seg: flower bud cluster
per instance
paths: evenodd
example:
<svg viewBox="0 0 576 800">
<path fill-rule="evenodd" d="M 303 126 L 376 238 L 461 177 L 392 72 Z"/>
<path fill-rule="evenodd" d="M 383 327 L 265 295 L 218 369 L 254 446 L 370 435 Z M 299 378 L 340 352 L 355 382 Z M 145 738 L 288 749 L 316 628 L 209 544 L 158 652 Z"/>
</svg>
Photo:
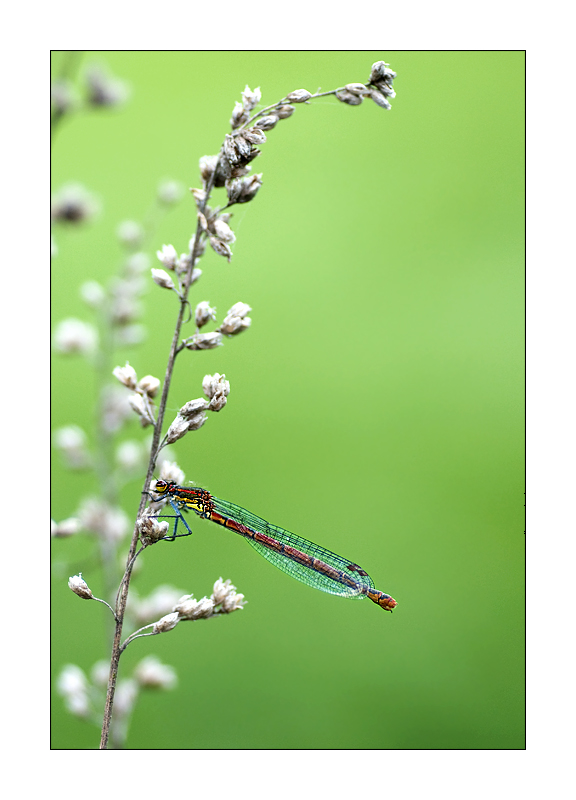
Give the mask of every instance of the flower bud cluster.
<svg viewBox="0 0 576 800">
<path fill-rule="evenodd" d="M 224 320 L 219 329 L 220 332 L 229 336 L 237 334 L 251 326 L 251 318 L 246 316 L 251 310 L 251 307 L 245 303 L 241 302 L 236 302 L 229 310 Z"/>
<path fill-rule="evenodd" d="M 157 395 L 161 385 L 160 380 L 151 375 L 147 375 L 139 381 L 135 370 L 127 361 L 124 367 L 116 366 L 113 371 L 113 375 L 125 386 L 134 392 L 128 399 L 128 401 L 132 409 L 140 418 L 142 427 L 155 424 L 153 398 Z"/>
<path fill-rule="evenodd" d="M 395 97 L 395 93 L 393 89 L 393 80 L 396 76 L 396 73 L 389 69 L 389 65 L 386 62 L 380 61 L 373 63 L 369 80 L 367 84 L 354 83 L 350 83 L 335 93 L 337 98 L 342 102 L 351 105 L 360 105 L 363 101 L 364 97 L 369 97 L 378 105 L 390 111 L 391 106 L 388 100 L 389 97 Z"/>
<path fill-rule="evenodd" d="M 78 354 L 88 356 L 92 354 L 96 351 L 98 344 L 98 336 L 95 326 L 75 318 L 68 318 L 61 321 L 57 326 L 55 330 L 53 340 L 55 349 L 59 352 L 66 355 Z"/>
<path fill-rule="evenodd" d="M 85 674 L 81 668 L 73 664 L 69 664 L 64 666 L 57 680 L 57 690 L 64 700 L 67 710 L 75 716 L 82 718 L 90 717 L 91 707 L 89 699 L 89 683 Z"/>
<path fill-rule="evenodd" d="M 203 380 L 203 391 L 209 399 L 199 398 L 189 401 L 179 409 L 178 413 L 169 428 L 164 440 L 166 444 L 171 444 L 184 436 L 187 432 L 197 430 L 203 426 L 207 419 L 207 411 L 219 412 L 226 404 L 228 395 L 230 391 L 230 385 L 223 375 L 217 373 L 213 375 L 206 375 Z"/>
<path fill-rule="evenodd" d="M 173 608 L 173 612 L 178 615 L 178 621 L 187 620 L 207 619 L 220 614 L 226 614 L 243 609 L 245 602 L 244 595 L 237 593 L 236 588 L 229 580 L 224 581 L 220 577 L 215 583 L 210 597 L 204 597 L 198 600 L 194 599 L 192 594 L 181 597 Z"/>
</svg>

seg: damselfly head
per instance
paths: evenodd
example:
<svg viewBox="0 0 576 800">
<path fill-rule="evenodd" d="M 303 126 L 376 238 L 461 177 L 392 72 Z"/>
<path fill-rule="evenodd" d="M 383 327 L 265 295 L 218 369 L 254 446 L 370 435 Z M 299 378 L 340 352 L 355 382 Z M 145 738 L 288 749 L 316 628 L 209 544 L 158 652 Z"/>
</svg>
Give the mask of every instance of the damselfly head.
<svg viewBox="0 0 576 800">
<path fill-rule="evenodd" d="M 171 483 L 161 479 L 157 479 L 155 486 L 152 491 L 159 494 L 166 494 L 168 491 Z"/>
</svg>

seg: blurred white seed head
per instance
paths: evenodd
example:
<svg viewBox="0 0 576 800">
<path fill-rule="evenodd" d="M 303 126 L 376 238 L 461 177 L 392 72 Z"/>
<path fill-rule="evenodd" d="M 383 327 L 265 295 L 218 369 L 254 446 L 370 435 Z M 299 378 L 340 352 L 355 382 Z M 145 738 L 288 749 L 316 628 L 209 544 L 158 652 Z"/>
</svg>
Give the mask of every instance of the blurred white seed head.
<svg viewBox="0 0 576 800">
<path fill-rule="evenodd" d="M 233 335 L 241 332 L 251 325 L 251 319 L 245 315 L 253 309 L 245 303 L 239 302 L 231 307 L 228 312 L 219 329 L 224 334 L 229 335 Z"/>
<path fill-rule="evenodd" d="M 139 688 L 137 682 L 133 679 L 124 679 L 117 682 L 114 698 L 114 712 L 117 718 L 125 718 L 132 712 L 137 696 Z"/>
<path fill-rule="evenodd" d="M 87 190 L 83 185 L 75 183 L 63 185 L 60 189 L 52 198 L 51 211 L 51 217 L 55 222 L 60 223 L 75 224 L 90 220 L 98 213 L 100 204 L 95 195 Z"/>
<path fill-rule="evenodd" d="M 125 272 L 128 277 L 133 277 L 141 275 L 147 271 L 150 267 L 150 257 L 147 253 L 141 252 L 137 252 L 128 256 L 125 262 Z"/>
<path fill-rule="evenodd" d="M 116 463 L 122 470 L 129 473 L 139 468 L 143 464 L 144 456 L 144 450 L 141 443 L 133 440 L 129 440 L 121 443 L 116 450 Z"/>
<path fill-rule="evenodd" d="M 150 595 L 144 598 L 133 599 L 132 591 L 130 594 L 129 609 L 131 614 L 139 625 L 143 625 L 172 611 L 173 606 L 178 600 L 181 595 L 180 590 L 168 585 L 160 585 Z"/>
<path fill-rule="evenodd" d="M 112 374 L 125 386 L 130 389 L 136 389 L 137 383 L 137 374 L 133 367 L 127 361 L 124 367 L 118 366 L 114 368 Z"/>
<path fill-rule="evenodd" d="M 122 508 L 110 505 L 98 498 L 87 498 L 82 503 L 78 511 L 78 516 L 81 521 L 82 528 L 98 535 L 111 542 L 118 542 L 125 536 L 131 523 Z"/>
<path fill-rule="evenodd" d="M 106 687 L 109 679 L 110 663 L 105 660 L 100 660 L 94 664 L 90 672 L 90 676 L 93 684 L 102 688 Z"/>
<path fill-rule="evenodd" d="M 77 665 L 69 664 L 64 666 L 57 680 L 57 690 L 64 699 L 67 709 L 76 716 L 81 717 L 88 717 L 90 713 L 90 705 L 88 697 L 88 691 L 89 685 L 85 674 Z"/>
<path fill-rule="evenodd" d="M 51 519 L 51 536 L 57 538 L 67 538 L 77 533 L 81 528 L 81 524 L 79 519 L 75 517 L 70 517 L 58 523 Z"/>
<path fill-rule="evenodd" d="M 111 76 L 101 65 L 93 64 L 86 69 L 84 77 L 87 90 L 87 100 L 90 105 L 101 107 L 117 107 L 121 105 L 128 99 L 130 92 L 129 85 L 127 82 Z"/>
<path fill-rule="evenodd" d="M 180 182 L 173 180 L 165 180 L 160 183 L 157 190 L 157 198 L 160 203 L 167 206 L 173 205 L 179 201 L 184 195 L 184 187 Z"/>
<path fill-rule="evenodd" d="M 83 469 L 91 465 L 91 457 L 87 448 L 87 438 L 85 432 L 77 426 L 72 425 L 61 428 L 54 432 L 54 446 L 59 449 L 68 467 L 72 469 Z"/>
<path fill-rule="evenodd" d="M 210 321 L 216 319 L 216 309 L 210 305 L 209 301 L 202 301 L 196 306 L 195 313 L 195 322 L 197 327 L 202 327 Z"/>
<path fill-rule="evenodd" d="M 71 590 L 77 595 L 83 599 L 93 599 L 93 594 L 88 585 L 84 580 L 81 573 L 77 575 L 69 578 L 68 585 Z"/>
<path fill-rule="evenodd" d="M 57 351 L 66 354 L 78 354 L 87 355 L 91 354 L 96 350 L 98 342 L 98 337 L 96 329 L 91 325 L 75 318 L 67 318 L 59 323 L 56 328 L 54 334 L 54 346 Z"/>
<path fill-rule="evenodd" d="M 128 220 L 121 222 L 117 229 L 117 235 L 120 242 L 130 248 L 136 248 L 140 246 L 144 239 L 144 230 L 141 224 L 132 220 Z"/>
<path fill-rule="evenodd" d="M 148 688 L 171 689 L 177 684 L 177 676 L 175 671 L 171 666 L 164 664 L 155 656 L 148 656 L 140 661 L 134 671 L 134 677 L 143 688 Z"/>
<path fill-rule="evenodd" d="M 80 288 L 80 295 L 86 304 L 93 308 L 97 308 L 101 306 L 106 297 L 106 292 L 103 286 L 96 281 L 92 280 L 83 283 Z"/>
</svg>

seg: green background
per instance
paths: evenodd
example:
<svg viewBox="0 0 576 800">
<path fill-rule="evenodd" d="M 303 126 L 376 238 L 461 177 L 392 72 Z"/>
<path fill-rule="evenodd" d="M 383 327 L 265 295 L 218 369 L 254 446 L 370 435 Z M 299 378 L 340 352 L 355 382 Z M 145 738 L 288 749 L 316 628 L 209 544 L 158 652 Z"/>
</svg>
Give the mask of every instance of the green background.
<svg viewBox="0 0 576 800">
<path fill-rule="evenodd" d="M 132 85 L 132 98 L 122 111 L 84 114 L 64 123 L 56 136 L 52 165 L 53 187 L 77 180 L 102 197 L 100 218 L 86 228 L 56 233 L 59 252 L 52 269 L 53 321 L 73 315 L 91 321 L 91 314 L 77 297 L 81 283 L 114 275 L 122 255 L 114 233 L 122 219 L 143 219 L 162 177 L 198 187 L 198 158 L 217 152 L 244 85 L 260 86 L 266 106 L 298 87 L 325 90 L 368 79 L 372 62 L 384 59 L 398 74 L 391 112 L 368 101 L 354 108 L 327 97 L 302 106 L 272 131 L 251 171 L 263 173 L 263 186 L 254 202 L 235 208 L 231 224 L 237 235 L 232 264 L 208 250 L 190 301 L 210 300 L 221 314 L 238 299 L 252 305 L 252 329 L 215 350 L 181 355 L 168 402 L 173 410 L 200 394 L 205 373 L 224 372 L 232 385 L 228 406 L 173 447 L 186 479 L 361 564 L 399 606 L 391 616 L 369 602 L 351 602 L 310 589 L 278 571 L 235 535 L 197 519 L 194 537 L 148 549 L 133 584 L 142 595 L 167 582 L 200 598 L 219 576 L 231 579 L 248 601 L 245 609 L 227 618 L 197 622 L 131 645 L 121 662 L 121 677 L 149 653 L 176 667 L 180 683 L 175 691 L 141 695 L 127 739 L 131 748 L 285 748 L 518 749 L 524 746 L 524 52 L 225 52 L 88 52 L 82 62 L 100 61 Z M 104 634 L 104 607 L 74 598 L 65 580 L 80 569 L 97 595 L 102 577 L 85 556 L 93 545 L 81 535 L 54 543 L 52 651 L 54 676 L 70 661 L 86 670 L 110 653 Z M 116 362 L 162 378 L 176 314 L 176 299 L 150 282 L 143 321 L 149 326 L 146 345 L 117 353 Z M 52 424 L 90 427 L 94 408 L 93 376 L 85 360 L 54 356 Z M 52 464 L 53 518 L 69 517 L 95 485 L 89 474 L 67 472 L 56 453 Z M 54 693 L 52 747 L 89 748 L 98 746 L 98 730 L 68 715 Z M 194 228 L 195 204 L 188 193 L 158 230 L 152 251 L 169 242 L 182 253 Z M 124 508 L 133 518 L 142 484 L 141 478 L 123 489 Z M 135 417 L 123 438 L 142 436 Z"/>
</svg>

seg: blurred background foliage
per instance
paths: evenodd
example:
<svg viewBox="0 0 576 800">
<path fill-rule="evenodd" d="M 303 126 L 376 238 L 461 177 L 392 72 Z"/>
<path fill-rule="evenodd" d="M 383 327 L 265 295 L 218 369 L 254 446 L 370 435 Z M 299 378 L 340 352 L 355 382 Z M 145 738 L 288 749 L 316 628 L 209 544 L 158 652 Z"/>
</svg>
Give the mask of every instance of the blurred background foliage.
<svg viewBox="0 0 576 800">
<path fill-rule="evenodd" d="M 90 52 L 79 55 L 79 70 L 98 62 L 131 85 L 130 99 L 122 110 L 80 114 L 62 122 L 54 141 L 52 165 L 53 188 L 78 181 L 101 198 L 97 219 L 81 228 L 56 231 L 57 255 L 52 265 L 53 324 L 68 316 L 93 320 L 78 294 L 82 282 L 114 276 L 123 257 L 115 234 L 120 221 L 144 218 L 163 177 L 199 187 L 198 158 L 217 153 L 244 85 L 260 86 L 266 106 L 297 88 L 330 90 L 349 82 L 366 82 L 373 62 L 385 59 L 397 73 L 392 112 L 367 101 L 355 108 L 328 97 L 303 106 L 270 132 L 251 171 L 263 173 L 263 186 L 254 202 L 235 207 L 231 225 L 237 236 L 231 263 L 209 251 L 200 265 L 205 273 L 191 291 L 191 304 L 208 299 L 221 315 L 239 299 L 252 305 L 252 328 L 213 351 L 184 353 L 178 360 L 168 406 L 173 410 L 199 395 L 205 373 L 224 372 L 232 387 L 227 408 L 173 447 L 186 479 L 361 564 L 400 605 L 391 616 L 369 602 L 353 603 L 311 589 L 278 572 L 238 537 L 204 521 L 193 519 L 194 537 L 148 549 L 132 585 L 142 595 L 165 583 L 201 598 L 219 576 L 230 578 L 247 599 L 246 609 L 227 618 L 201 621 L 131 645 L 120 663 L 125 675 L 143 657 L 152 653 L 177 669 L 180 684 L 174 691 L 142 694 L 127 739 L 131 748 L 520 748 L 524 747 L 524 58 L 523 52 L 230 52 Z M 80 601 L 67 588 L 67 577 L 81 570 L 97 595 L 103 580 L 91 558 L 91 540 L 81 534 L 53 542 L 52 649 L 54 676 L 70 661 L 88 671 L 96 660 L 109 657 L 102 605 Z M 95 407 L 93 372 L 85 359 L 54 355 L 52 426 L 80 425 L 92 436 Z M 143 318 L 148 333 L 144 345 L 119 351 L 116 362 L 162 378 L 178 306 L 174 296 L 149 282 Z M 53 518 L 70 517 L 95 486 L 92 473 L 67 471 L 57 452 L 52 461 Z M 53 695 L 53 748 L 96 748 L 98 731 L 67 713 L 57 694 Z M 162 221 L 149 252 L 169 242 L 184 253 L 195 226 L 195 205 L 189 193 Z M 134 518 L 144 474 L 122 488 L 122 507 Z M 135 415 L 123 438 L 143 436 Z M 56 73 L 66 54 L 53 52 Z"/>
</svg>

